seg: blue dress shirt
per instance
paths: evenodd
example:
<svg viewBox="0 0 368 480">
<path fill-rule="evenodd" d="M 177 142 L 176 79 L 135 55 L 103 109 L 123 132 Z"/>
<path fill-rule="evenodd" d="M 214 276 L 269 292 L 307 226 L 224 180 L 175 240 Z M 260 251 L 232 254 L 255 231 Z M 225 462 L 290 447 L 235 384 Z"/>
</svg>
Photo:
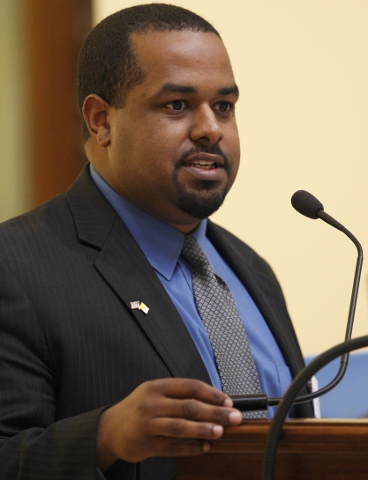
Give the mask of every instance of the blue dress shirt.
<svg viewBox="0 0 368 480">
<path fill-rule="evenodd" d="M 192 290 L 191 272 L 188 263 L 179 256 L 183 246 L 184 236 L 172 226 L 144 211 L 124 198 L 111 188 L 91 165 L 91 176 L 96 185 L 124 222 L 137 242 L 155 271 L 184 322 L 200 354 L 210 376 L 212 383 L 216 388 L 221 389 L 221 384 L 209 338 L 197 310 Z M 266 393 L 271 397 L 281 397 L 291 382 L 291 374 L 278 346 L 263 317 L 246 289 L 219 254 L 206 236 L 206 230 L 207 220 L 203 220 L 191 235 L 197 239 L 214 271 L 226 282 L 233 296 L 246 331 L 259 374 L 262 391 Z M 273 416 L 273 409 L 269 409 L 269 417 Z"/>
</svg>

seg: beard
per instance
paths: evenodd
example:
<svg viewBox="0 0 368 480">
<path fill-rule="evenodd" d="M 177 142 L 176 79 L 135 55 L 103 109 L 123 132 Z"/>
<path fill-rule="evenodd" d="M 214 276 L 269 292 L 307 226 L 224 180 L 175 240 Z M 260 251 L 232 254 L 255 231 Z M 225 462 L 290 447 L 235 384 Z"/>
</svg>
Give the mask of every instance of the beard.
<svg viewBox="0 0 368 480">
<path fill-rule="evenodd" d="M 198 188 L 194 191 L 190 191 L 184 188 L 184 187 L 181 183 L 177 181 L 177 189 L 179 193 L 178 207 L 184 212 L 199 220 L 202 220 L 208 217 L 218 210 L 223 203 L 226 196 L 230 188 L 228 184 L 221 192 L 216 190 L 212 182 L 202 181 L 198 183 Z"/>
</svg>

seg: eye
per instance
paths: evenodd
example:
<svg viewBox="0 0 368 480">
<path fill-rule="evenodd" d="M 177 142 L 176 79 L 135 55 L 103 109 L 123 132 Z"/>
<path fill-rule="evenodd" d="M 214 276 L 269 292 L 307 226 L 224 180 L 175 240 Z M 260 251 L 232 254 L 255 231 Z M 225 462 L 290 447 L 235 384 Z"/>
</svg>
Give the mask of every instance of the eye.
<svg viewBox="0 0 368 480">
<path fill-rule="evenodd" d="M 224 101 L 223 102 L 219 102 L 216 106 L 216 109 L 221 113 L 228 113 L 234 109 L 234 105 L 232 102 L 228 102 Z"/>
<path fill-rule="evenodd" d="M 186 108 L 187 107 L 186 103 L 182 100 L 175 100 L 166 104 L 167 107 L 172 110 L 176 111 L 180 111 Z"/>
</svg>

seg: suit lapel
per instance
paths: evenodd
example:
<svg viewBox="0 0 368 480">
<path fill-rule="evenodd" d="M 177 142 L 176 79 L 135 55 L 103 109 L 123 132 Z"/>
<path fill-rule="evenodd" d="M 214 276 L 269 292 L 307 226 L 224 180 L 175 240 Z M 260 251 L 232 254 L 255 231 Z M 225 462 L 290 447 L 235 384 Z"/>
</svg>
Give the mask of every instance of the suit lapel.
<svg viewBox="0 0 368 480">
<path fill-rule="evenodd" d="M 67 198 L 73 214 L 80 241 L 99 250 L 99 254 L 95 261 L 95 267 L 122 301 L 130 317 L 129 321 L 134 321 L 139 323 L 141 327 L 172 375 L 178 377 L 197 378 L 210 383 L 209 376 L 195 345 L 185 325 L 158 278 L 142 251 L 120 218 L 97 189 L 90 177 L 86 168 L 67 192 Z M 145 302 L 149 309 L 148 314 L 136 309 L 132 309 L 130 304 L 135 301 Z M 122 321 L 126 321 L 127 315 L 122 315 Z"/>
</svg>

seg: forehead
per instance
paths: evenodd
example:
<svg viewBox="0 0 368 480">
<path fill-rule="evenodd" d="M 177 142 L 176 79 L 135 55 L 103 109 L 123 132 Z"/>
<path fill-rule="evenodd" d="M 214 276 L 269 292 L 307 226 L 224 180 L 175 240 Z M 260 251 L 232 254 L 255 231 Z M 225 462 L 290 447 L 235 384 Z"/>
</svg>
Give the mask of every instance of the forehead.
<svg viewBox="0 0 368 480">
<path fill-rule="evenodd" d="M 174 31 L 153 32 L 133 34 L 131 38 L 132 46 L 140 67 L 144 72 L 146 77 L 144 83 L 148 85 L 153 83 L 180 82 L 192 83 L 199 82 L 204 83 L 209 81 L 219 83 L 220 87 L 233 86 L 235 82 L 229 57 L 222 41 L 217 35 L 211 32 L 195 32 L 188 30 Z"/>
</svg>

